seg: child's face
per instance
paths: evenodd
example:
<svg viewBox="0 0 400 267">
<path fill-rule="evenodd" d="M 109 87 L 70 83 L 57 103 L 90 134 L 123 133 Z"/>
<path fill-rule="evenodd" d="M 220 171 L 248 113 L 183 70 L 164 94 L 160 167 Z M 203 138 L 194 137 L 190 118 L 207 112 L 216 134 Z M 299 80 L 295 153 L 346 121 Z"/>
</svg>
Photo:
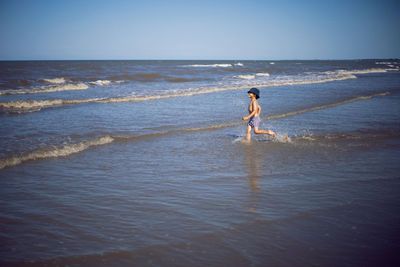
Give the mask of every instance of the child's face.
<svg viewBox="0 0 400 267">
<path fill-rule="evenodd" d="M 254 94 L 252 93 L 248 93 L 248 98 L 252 98 Z"/>
</svg>

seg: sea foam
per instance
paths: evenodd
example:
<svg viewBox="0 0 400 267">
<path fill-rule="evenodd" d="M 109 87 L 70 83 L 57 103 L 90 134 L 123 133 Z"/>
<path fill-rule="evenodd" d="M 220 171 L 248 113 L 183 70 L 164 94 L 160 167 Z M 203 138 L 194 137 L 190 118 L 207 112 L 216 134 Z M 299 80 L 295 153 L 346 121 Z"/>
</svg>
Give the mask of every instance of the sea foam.
<svg viewBox="0 0 400 267">
<path fill-rule="evenodd" d="M 0 169 L 17 165 L 27 161 L 34 160 L 49 158 L 65 157 L 73 154 L 81 152 L 91 147 L 96 146 L 108 144 L 115 140 L 110 136 L 104 136 L 93 140 L 89 140 L 73 144 L 66 145 L 61 147 L 43 149 L 35 151 L 19 156 L 9 158 L 1 159 L 0 162 Z"/>
<path fill-rule="evenodd" d="M 59 84 L 64 83 L 66 82 L 65 78 L 44 78 L 39 80 L 42 81 L 54 84 Z"/>
<path fill-rule="evenodd" d="M 209 67 L 215 68 L 218 67 L 226 68 L 228 67 L 232 67 L 232 64 L 196 64 L 192 65 L 184 65 L 187 67 L 202 67 L 200 68 Z M 236 64 L 240 64 L 242 63 L 238 63 Z M 240 66 L 242 65 L 237 65 Z"/>
<path fill-rule="evenodd" d="M 40 93 L 57 92 L 62 91 L 81 90 L 85 90 L 89 88 L 89 86 L 83 83 L 80 83 L 76 84 L 64 84 L 48 86 L 43 87 L 29 90 L 25 89 L 9 90 L 0 91 L 0 95 L 5 95 L 24 94 L 33 94 Z"/>
<path fill-rule="evenodd" d="M 127 102 L 146 101 L 169 98 L 180 97 L 184 97 L 202 94 L 233 90 L 240 90 L 250 88 L 254 86 L 263 87 L 279 86 L 298 85 L 316 84 L 357 78 L 356 74 L 364 74 L 380 72 L 386 72 L 388 69 L 366 69 L 364 70 L 351 70 L 347 71 L 343 70 L 309 74 L 309 75 L 292 76 L 282 77 L 285 79 L 280 79 L 272 80 L 268 79 L 262 80 L 254 80 L 258 82 L 247 82 L 243 84 L 237 84 L 218 87 L 207 87 L 203 88 L 177 91 L 173 93 L 157 94 L 154 95 L 130 96 L 107 98 L 96 98 L 69 100 L 62 99 L 44 100 L 25 100 L 6 102 L 0 102 L 0 109 L 20 112 L 24 112 L 26 108 L 26 112 L 30 112 L 53 106 L 79 104 L 96 102 L 99 103 L 118 103 Z M 247 79 L 242 77 L 240 79 L 252 80 L 254 75 L 249 75 Z"/>
<path fill-rule="evenodd" d="M 77 104 L 94 102 L 102 100 L 99 98 L 93 98 L 91 99 L 80 99 L 70 100 L 62 99 L 40 100 L 20 100 L 8 102 L 0 102 L 0 108 L 5 109 L 3 110 L 20 111 L 26 109 L 29 113 L 29 110 L 33 109 L 37 110 L 41 108 L 62 105 Z"/>
<path fill-rule="evenodd" d="M 123 141 L 132 140 L 140 138 L 146 138 L 179 133 L 186 133 L 212 130 L 230 127 L 235 127 L 246 123 L 242 121 L 237 121 L 237 122 L 218 124 L 202 127 L 171 130 L 141 135 L 125 136 L 114 136 L 111 134 L 94 139 L 57 147 L 51 147 L 38 150 L 18 156 L 6 158 L 0 160 L 0 169 L 17 165 L 27 161 L 44 159 L 49 158 L 65 157 L 77 153 L 81 152 L 95 146 L 110 144 L 117 140 Z M 390 94 L 390 92 L 383 92 L 385 93 L 380 93 L 355 97 L 339 102 L 297 110 L 285 113 L 263 117 L 262 120 L 276 120 L 314 111 L 335 107 L 353 102 L 367 100 L 376 97 L 382 97 Z M 292 143 L 292 140 L 287 133 L 277 133 L 277 135 L 273 140 L 274 142 L 285 143 Z"/>
<path fill-rule="evenodd" d="M 111 84 L 111 81 L 107 80 L 99 80 L 95 81 L 89 82 L 89 84 L 100 86 L 106 86 Z"/>
<path fill-rule="evenodd" d="M 250 80 L 255 78 L 255 75 L 236 75 L 238 76 L 234 76 L 234 78 L 244 79 L 246 80 Z"/>
</svg>

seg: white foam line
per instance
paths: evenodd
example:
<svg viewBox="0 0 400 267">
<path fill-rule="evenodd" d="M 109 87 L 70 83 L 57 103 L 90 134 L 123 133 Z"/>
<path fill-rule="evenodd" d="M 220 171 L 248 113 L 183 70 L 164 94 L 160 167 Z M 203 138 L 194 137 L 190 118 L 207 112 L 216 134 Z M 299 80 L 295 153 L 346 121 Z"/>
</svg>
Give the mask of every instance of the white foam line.
<svg viewBox="0 0 400 267">
<path fill-rule="evenodd" d="M 248 75 L 238 75 L 233 77 L 236 78 L 250 80 L 255 78 L 255 75 L 251 75 L 252 74 Z"/>
<path fill-rule="evenodd" d="M 89 88 L 87 84 L 81 83 L 77 83 L 79 84 L 67 84 L 52 86 L 44 87 L 39 89 L 27 90 L 21 90 L 23 89 L 17 90 L 8 90 L 0 91 L 0 95 L 4 95 L 23 94 L 34 94 L 38 93 L 57 92 L 62 91 L 81 90 L 85 90 Z"/>
<path fill-rule="evenodd" d="M 40 110 L 40 108 L 45 108 L 53 106 L 68 105 L 97 102 L 100 103 L 116 103 L 129 102 L 146 101 L 178 97 L 184 97 L 217 92 L 235 90 L 242 90 L 256 86 L 259 87 L 266 87 L 283 86 L 316 84 L 358 78 L 353 74 L 360 74 L 378 72 L 386 72 L 387 69 L 368 69 L 366 70 L 342 71 L 331 72 L 336 74 L 340 73 L 340 75 L 329 76 L 325 78 L 321 78 L 314 80 L 288 81 L 284 81 L 264 83 L 239 86 L 216 87 L 202 88 L 197 90 L 180 92 L 171 94 L 166 94 L 146 96 L 133 96 L 109 98 L 98 98 L 75 100 L 56 99 L 52 100 L 28 100 L 22 101 L 0 102 L 0 108 L 13 111 L 22 111 L 26 108 L 27 112 L 32 112 L 32 109 Z M 328 72 L 324 72 L 327 74 L 332 74 Z"/>
<path fill-rule="evenodd" d="M 335 78 L 337 79 L 329 78 L 321 80 L 307 81 L 284 82 L 241 86 L 227 87 L 203 88 L 198 90 L 182 92 L 178 93 L 161 95 L 143 96 L 138 96 L 114 98 L 98 98 L 75 100 L 56 99 L 52 100 L 22 100 L 7 102 L 0 102 L 0 108 L 13 111 L 21 111 L 25 109 L 29 112 L 33 109 L 44 108 L 54 106 L 69 105 L 95 102 L 104 103 L 114 103 L 129 102 L 146 101 L 177 97 L 184 97 L 202 94 L 233 90 L 240 90 L 249 88 L 254 86 L 265 87 L 292 85 L 309 84 L 322 83 L 330 81 L 335 81 L 356 78 L 355 76 L 345 76 L 347 77 Z"/>
<path fill-rule="evenodd" d="M 17 165 L 27 161 L 43 159 L 50 158 L 65 157 L 77 153 L 81 152 L 91 147 L 96 146 L 108 144 L 115 140 L 110 136 L 105 136 L 92 140 L 85 141 L 78 143 L 72 144 L 61 147 L 56 148 L 39 150 L 20 156 L 8 158 L 0 160 L 0 169 Z"/>
<path fill-rule="evenodd" d="M 142 138 L 160 136 L 171 134 L 204 131 L 210 131 L 225 128 L 239 126 L 246 123 L 242 121 L 237 122 L 213 125 L 203 127 L 180 129 L 133 136 L 115 136 L 107 135 L 93 140 L 89 140 L 73 144 L 71 144 L 61 147 L 39 150 L 20 156 L 2 159 L 0 161 L 0 169 L 15 166 L 27 161 L 44 159 L 49 158 L 65 157 L 89 149 L 90 147 L 109 144 L 117 140 L 132 140 Z M 388 91 L 383 93 L 379 93 L 366 96 L 360 96 L 339 102 L 305 109 L 272 116 L 264 117 L 263 120 L 274 120 L 284 118 L 318 110 L 334 107 L 357 101 L 366 100 L 376 97 L 385 96 L 390 94 Z M 289 142 L 291 141 L 289 137 L 281 134 L 277 139 L 278 142 Z"/>
<path fill-rule="evenodd" d="M 349 71 L 341 70 L 337 71 L 338 74 L 361 74 L 378 73 L 384 73 L 390 71 L 396 71 L 396 69 L 384 68 L 386 69 L 378 68 L 372 68 L 372 69 L 354 70 Z"/>
<path fill-rule="evenodd" d="M 65 78 L 61 77 L 63 78 L 47 78 L 41 79 L 38 81 L 42 81 L 50 83 L 59 84 L 64 83 L 66 82 Z"/>
<path fill-rule="evenodd" d="M 93 99 L 71 100 L 60 99 L 48 100 L 30 100 L 22 101 L 22 100 L 7 102 L 0 102 L 0 107 L 6 110 L 7 110 L 15 111 L 27 109 L 25 110 L 29 111 L 32 109 L 44 108 L 53 106 L 66 105 L 78 104 L 96 102 L 102 99 L 98 98 L 93 98 Z"/>
<path fill-rule="evenodd" d="M 103 86 L 110 85 L 111 83 L 111 81 L 107 80 L 99 80 L 90 82 L 89 83 L 94 85 Z"/>
<path fill-rule="evenodd" d="M 202 67 L 200 68 L 207 67 L 213 67 L 211 68 L 221 67 L 225 68 L 228 67 L 232 67 L 232 64 L 195 64 L 193 65 L 183 65 L 186 67 Z M 234 65 L 242 66 L 244 64 L 238 63 Z M 242 65 L 239 65 L 240 64 Z"/>
</svg>

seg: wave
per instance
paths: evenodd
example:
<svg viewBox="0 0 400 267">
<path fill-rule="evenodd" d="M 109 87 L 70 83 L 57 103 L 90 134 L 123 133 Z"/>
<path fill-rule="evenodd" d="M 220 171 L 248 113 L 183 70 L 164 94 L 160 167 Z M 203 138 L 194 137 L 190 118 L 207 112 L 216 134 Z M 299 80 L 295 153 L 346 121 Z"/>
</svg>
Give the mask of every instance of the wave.
<svg viewBox="0 0 400 267">
<path fill-rule="evenodd" d="M 0 169 L 3 169 L 7 167 L 12 167 L 23 163 L 29 161 L 70 156 L 70 155 L 81 152 L 95 146 L 109 144 L 115 141 L 126 141 L 138 139 L 181 133 L 192 132 L 204 131 L 209 130 L 214 130 L 222 128 L 238 126 L 244 123 L 243 121 L 240 122 L 223 124 L 194 128 L 190 128 L 151 133 L 147 134 L 127 136 L 114 136 L 110 134 L 92 140 L 88 140 L 77 143 L 67 145 L 58 147 L 54 147 L 42 149 L 18 156 L 0 159 Z"/>
<path fill-rule="evenodd" d="M 262 76 L 263 77 L 268 77 L 271 75 L 268 73 L 256 73 L 256 74 L 240 75 L 234 76 L 234 78 L 237 78 L 241 79 L 250 80 L 255 79 L 258 75 L 258 77 Z"/>
<path fill-rule="evenodd" d="M 255 75 L 238 75 L 233 77 L 236 78 L 250 80 L 255 78 Z"/>
<path fill-rule="evenodd" d="M 102 100 L 99 98 L 94 98 L 92 99 L 83 99 L 67 100 L 63 99 L 45 100 L 20 100 L 8 102 L 0 102 L 0 108 L 6 110 L 15 111 L 13 112 L 23 111 L 25 108 L 29 113 L 31 109 L 39 109 L 47 107 L 62 105 L 66 105 L 86 103 L 94 102 Z"/>
<path fill-rule="evenodd" d="M 39 80 L 40 81 L 42 81 L 54 84 L 58 84 L 65 83 L 66 81 L 66 79 L 64 78 L 51 78 L 47 79 L 44 78 Z"/>
<path fill-rule="evenodd" d="M 361 96 L 342 101 L 340 102 L 329 104 L 324 105 L 310 108 L 308 108 L 301 110 L 290 112 L 283 114 L 278 115 L 274 115 L 263 118 L 263 119 L 268 120 L 272 120 L 289 117 L 305 113 L 323 109 L 334 107 L 338 106 L 357 101 L 366 100 L 371 99 L 375 97 L 380 97 L 385 96 L 390 94 L 390 92 L 386 92 L 382 93 L 379 93 L 365 96 Z"/>
<path fill-rule="evenodd" d="M 372 68 L 370 69 L 349 70 L 341 70 L 320 72 L 312 72 L 306 73 L 316 76 L 327 76 L 327 78 L 337 78 L 339 79 L 343 77 L 345 78 L 347 77 L 351 77 L 358 74 L 362 74 L 381 73 L 385 73 L 391 71 L 398 71 L 397 69 L 385 68 Z"/>
<path fill-rule="evenodd" d="M 51 86 L 44 87 L 36 89 L 26 90 L 27 89 L 8 90 L 0 91 L 0 95 L 5 95 L 24 94 L 33 94 L 40 93 L 57 92 L 62 91 L 81 90 L 85 90 L 89 88 L 90 87 L 86 84 L 82 83 L 77 83 L 79 84 L 66 84 Z"/>
<path fill-rule="evenodd" d="M 0 169 L 17 165 L 27 161 L 44 159 L 46 158 L 50 158 L 65 157 L 76 153 L 81 152 L 91 147 L 96 146 L 108 144 L 115 140 L 110 136 L 104 136 L 99 138 L 92 140 L 85 141 L 78 143 L 62 146 L 64 147 L 59 147 L 47 149 L 38 150 L 21 156 L 13 157 L 0 160 Z"/>
<path fill-rule="evenodd" d="M 385 61 L 387 62 L 383 61 L 381 62 L 375 62 L 375 64 L 380 65 L 389 65 L 390 64 L 395 65 L 399 65 L 400 63 L 400 62 L 395 62 Z"/>
<path fill-rule="evenodd" d="M 273 86 L 286 85 L 290 85 L 314 83 L 317 82 L 317 83 L 324 82 L 339 80 L 351 79 L 358 78 L 354 75 L 360 74 L 381 73 L 385 73 L 389 71 L 398 71 L 398 69 L 386 68 L 371 68 L 373 69 L 349 70 L 342 70 L 319 72 L 308 72 L 306 76 L 302 75 L 294 76 L 283 76 L 280 78 L 287 78 L 290 80 L 284 81 L 285 80 L 270 81 Z M 242 79 L 247 80 L 251 80 L 255 79 L 259 77 L 270 77 L 270 74 L 266 72 L 267 73 L 261 73 L 238 75 L 234 76 L 234 78 Z"/>
<path fill-rule="evenodd" d="M 265 76 L 269 77 L 271 75 L 268 73 L 256 73 L 256 76 Z"/>
<path fill-rule="evenodd" d="M 303 76 L 299 76 L 300 80 L 279 80 L 268 80 L 263 82 L 240 85 L 221 87 L 210 87 L 188 90 L 183 90 L 175 93 L 154 95 L 132 96 L 108 98 L 98 98 L 69 100 L 62 99 L 46 100 L 26 100 L 7 102 L 0 102 L 0 109 L 7 111 L 16 112 L 20 113 L 37 111 L 43 108 L 54 106 L 79 104 L 96 102 L 101 103 L 118 103 L 127 102 L 148 101 L 168 98 L 194 96 L 195 95 L 219 92 L 223 91 L 248 89 L 255 86 L 260 87 L 286 86 L 297 85 L 305 85 L 323 83 L 358 78 L 353 74 L 363 74 L 379 72 L 386 72 L 388 69 L 367 69 L 363 70 L 356 70 L 348 71 L 342 70 L 331 72 L 316 73 L 318 74 L 310 75 L 305 81 Z"/>
<path fill-rule="evenodd" d="M 333 73 L 341 74 L 345 74 L 343 75 L 350 74 L 361 74 L 378 73 L 385 73 L 389 71 L 395 71 L 398 69 L 394 69 L 386 68 L 385 69 L 379 68 L 374 68 L 370 69 L 354 70 L 347 71 L 349 70 L 339 70 Z M 330 72 L 324 72 L 327 73 L 332 73 Z"/>
<path fill-rule="evenodd" d="M 202 64 L 186 65 L 183 66 L 187 67 L 192 67 L 209 68 L 214 68 L 221 67 L 223 68 L 232 67 L 233 65 L 242 66 L 244 65 L 242 63 L 238 63 L 234 64 Z M 239 64 L 241 65 L 238 65 Z"/>
<path fill-rule="evenodd" d="M 107 80 L 99 80 L 95 81 L 89 82 L 89 84 L 100 86 L 104 86 L 112 84 L 111 83 L 111 81 Z"/>
<path fill-rule="evenodd" d="M 88 140 L 77 143 L 67 145 L 60 147 L 37 150 L 30 153 L 19 156 L 2 159 L 0 161 L 0 169 L 17 165 L 27 161 L 50 158 L 65 157 L 88 149 L 95 146 L 109 144 L 115 141 L 126 141 L 145 138 L 182 133 L 186 133 L 204 131 L 210 131 L 225 128 L 234 127 L 246 124 L 243 120 L 238 122 L 234 122 L 212 125 L 201 127 L 197 127 L 180 129 L 176 129 L 140 135 L 124 136 L 114 136 L 110 134 L 92 140 Z M 354 97 L 340 102 L 317 106 L 295 111 L 263 117 L 262 120 L 275 120 L 298 115 L 318 110 L 330 108 L 346 104 L 357 101 L 367 100 L 372 98 L 385 96 L 390 94 L 390 92 L 384 92 L 370 95 Z M 293 141 L 286 133 L 278 133 L 277 135 L 276 142 L 283 143 L 292 143 Z M 313 142 L 313 137 L 309 135 L 305 135 L 304 138 Z M 296 137 L 297 139 L 302 137 Z"/>
</svg>

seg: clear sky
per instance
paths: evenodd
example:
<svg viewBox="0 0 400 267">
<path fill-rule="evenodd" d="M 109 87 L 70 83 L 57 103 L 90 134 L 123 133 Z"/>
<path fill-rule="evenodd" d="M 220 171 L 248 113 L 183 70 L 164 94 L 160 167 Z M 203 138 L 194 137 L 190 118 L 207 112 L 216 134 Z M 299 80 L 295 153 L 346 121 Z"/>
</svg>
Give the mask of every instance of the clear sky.
<svg viewBox="0 0 400 267">
<path fill-rule="evenodd" d="M 79 0 L 0 0 L 0 60 L 112 59 L 302 59 L 348 59 L 371 58 L 400 58 L 400 0 L 251 0 L 167 0 L 163 1 L 159 0 L 109 0 L 105 1 Z"/>
</svg>

